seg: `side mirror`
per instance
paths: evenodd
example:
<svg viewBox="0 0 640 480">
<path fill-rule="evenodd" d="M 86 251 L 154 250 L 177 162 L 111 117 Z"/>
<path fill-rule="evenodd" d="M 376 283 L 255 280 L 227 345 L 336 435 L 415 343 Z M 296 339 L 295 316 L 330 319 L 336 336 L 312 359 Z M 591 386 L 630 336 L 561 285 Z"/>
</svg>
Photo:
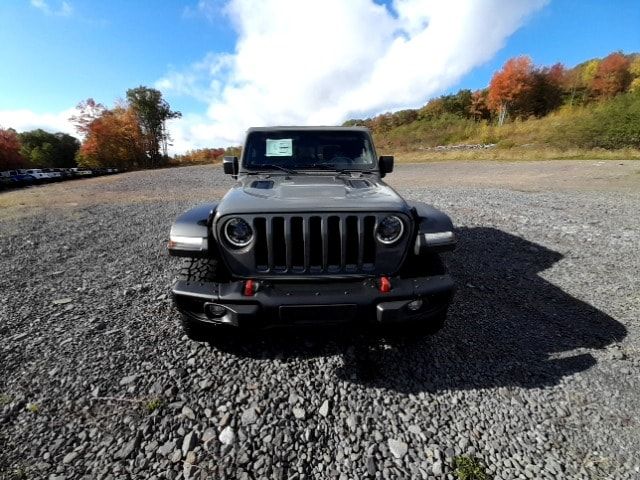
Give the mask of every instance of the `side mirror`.
<svg viewBox="0 0 640 480">
<path fill-rule="evenodd" d="M 238 157 L 233 156 L 231 157 L 223 157 L 223 168 L 225 174 L 236 175 L 238 174 Z"/>
<path fill-rule="evenodd" d="M 390 173 L 393 171 L 394 163 L 394 156 L 379 156 L 379 166 L 380 176 L 383 177 L 388 173 Z"/>
</svg>

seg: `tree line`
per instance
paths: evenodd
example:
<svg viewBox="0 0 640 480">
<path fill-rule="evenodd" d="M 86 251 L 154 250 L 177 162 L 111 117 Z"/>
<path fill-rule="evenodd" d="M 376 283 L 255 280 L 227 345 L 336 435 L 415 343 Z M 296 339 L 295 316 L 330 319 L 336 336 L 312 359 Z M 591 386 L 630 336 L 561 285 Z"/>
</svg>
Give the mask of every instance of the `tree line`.
<svg viewBox="0 0 640 480">
<path fill-rule="evenodd" d="M 581 106 L 611 98 L 624 93 L 640 93 L 640 54 L 625 55 L 621 52 L 615 52 L 602 59 L 593 59 L 568 69 L 560 62 L 550 67 L 534 65 L 530 57 L 522 56 L 509 59 L 500 70 L 494 74 L 487 88 L 474 91 L 463 89 L 454 94 L 440 96 L 431 100 L 421 108 L 385 113 L 371 118 L 347 120 L 344 125 L 365 125 L 375 133 L 383 134 L 394 128 L 422 120 L 434 120 L 450 115 L 472 120 L 491 122 L 500 125 L 509 120 L 543 117 L 565 105 Z"/>
<path fill-rule="evenodd" d="M 156 168 L 170 162 L 167 150 L 171 139 L 165 125 L 168 120 L 181 117 L 181 113 L 172 110 L 160 91 L 149 87 L 142 86 L 126 91 L 126 100 L 118 102 L 112 108 L 108 108 L 90 98 L 79 103 L 77 107 L 78 113 L 71 118 L 77 129 L 85 137 L 77 155 L 78 165 L 89 167 L 115 166 L 122 169 L 137 168 Z"/>
<path fill-rule="evenodd" d="M 40 129 L 19 133 L 10 128 L 6 129 L 0 128 L 0 171 L 4 170 L 28 167 L 42 168 L 49 167 L 76 167 L 76 155 L 80 147 L 80 141 L 76 138 L 65 133 L 50 133 Z"/>
<path fill-rule="evenodd" d="M 166 121 L 180 117 L 182 113 L 172 110 L 160 91 L 147 87 L 141 86 L 126 91 L 126 100 L 117 102 L 112 108 L 108 108 L 90 98 L 77 104 L 77 113 L 70 118 L 83 138 L 83 142 L 65 133 L 50 133 L 41 129 L 19 133 L 10 128 L 0 128 L 0 170 L 27 167 L 116 167 L 121 169 L 142 168 L 154 168 L 167 164 L 170 160 L 167 150 L 171 139 L 166 127 Z"/>
</svg>

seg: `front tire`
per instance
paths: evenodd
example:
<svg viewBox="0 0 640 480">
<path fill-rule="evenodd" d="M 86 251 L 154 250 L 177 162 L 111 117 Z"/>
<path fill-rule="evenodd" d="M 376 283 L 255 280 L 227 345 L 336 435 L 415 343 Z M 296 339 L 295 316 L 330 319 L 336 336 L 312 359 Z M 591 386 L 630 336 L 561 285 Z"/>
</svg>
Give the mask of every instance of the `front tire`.
<svg viewBox="0 0 640 480">
<path fill-rule="evenodd" d="M 176 276 L 176 280 L 182 281 L 199 282 L 219 282 L 223 281 L 219 260 L 215 258 L 184 258 Z M 181 322 L 184 334 L 191 340 L 201 342 L 211 340 L 220 327 L 203 322 L 184 312 L 180 312 L 182 317 Z"/>
<path fill-rule="evenodd" d="M 218 272 L 219 268 L 219 261 L 215 258 L 184 258 L 176 277 L 177 280 L 197 282 L 220 282 L 220 276 Z"/>
</svg>

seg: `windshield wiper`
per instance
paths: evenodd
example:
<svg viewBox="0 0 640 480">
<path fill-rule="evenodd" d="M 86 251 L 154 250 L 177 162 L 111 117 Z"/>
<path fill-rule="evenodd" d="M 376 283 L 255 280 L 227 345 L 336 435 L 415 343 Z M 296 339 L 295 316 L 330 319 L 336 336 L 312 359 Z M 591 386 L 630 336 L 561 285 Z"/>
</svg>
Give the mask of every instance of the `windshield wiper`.
<svg viewBox="0 0 640 480">
<path fill-rule="evenodd" d="M 309 165 L 305 165 L 305 168 L 312 169 L 327 170 L 331 170 L 337 173 L 349 173 L 354 172 L 367 173 L 371 173 L 371 170 L 367 170 L 352 168 L 338 168 L 334 165 L 326 164 L 311 164 Z"/>
<path fill-rule="evenodd" d="M 298 174 L 299 172 L 295 170 L 284 167 L 279 165 L 273 164 L 260 164 L 259 167 L 261 167 L 280 170 L 290 174 Z M 265 173 L 265 172 L 261 170 L 256 172 L 254 173 Z"/>
</svg>

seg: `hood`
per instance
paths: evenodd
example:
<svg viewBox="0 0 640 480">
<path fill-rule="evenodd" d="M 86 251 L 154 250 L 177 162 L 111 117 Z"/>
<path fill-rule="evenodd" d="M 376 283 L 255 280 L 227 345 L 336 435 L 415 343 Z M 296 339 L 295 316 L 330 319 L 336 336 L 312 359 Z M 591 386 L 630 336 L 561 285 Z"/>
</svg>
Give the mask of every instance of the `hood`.
<svg viewBox="0 0 640 480">
<path fill-rule="evenodd" d="M 277 212 L 350 211 L 405 211 L 408 207 L 402 198 L 390 187 L 373 175 L 354 176 L 346 175 L 301 174 L 299 175 L 277 175 L 243 176 L 238 182 L 223 198 L 217 208 L 217 215 L 248 213 Z"/>
</svg>

